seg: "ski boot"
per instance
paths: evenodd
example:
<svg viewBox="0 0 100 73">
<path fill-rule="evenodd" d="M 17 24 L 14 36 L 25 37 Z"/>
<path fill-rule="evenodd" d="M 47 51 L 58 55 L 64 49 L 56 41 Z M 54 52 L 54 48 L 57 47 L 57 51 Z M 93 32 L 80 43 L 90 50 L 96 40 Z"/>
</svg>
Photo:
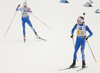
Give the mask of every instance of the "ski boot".
<svg viewBox="0 0 100 73">
<path fill-rule="evenodd" d="M 35 32 L 35 35 L 38 37 L 36 38 L 40 38 L 37 34 L 37 32 Z"/>
<path fill-rule="evenodd" d="M 82 60 L 82 68 L 85 68 L 86 67 L 85 60 Z"/>
<path fill-rule="evenodd" d="M 24 38 L 24 42 L 26 42 L 26 38 L 24 34 L 23 36 Z"/>
<path fill-rule="evenodd" d="M 73 62 L 70 66 L 70 68 L 75 68 L 76 62 L 76 60 L 73 60 Z"/>
</svg>

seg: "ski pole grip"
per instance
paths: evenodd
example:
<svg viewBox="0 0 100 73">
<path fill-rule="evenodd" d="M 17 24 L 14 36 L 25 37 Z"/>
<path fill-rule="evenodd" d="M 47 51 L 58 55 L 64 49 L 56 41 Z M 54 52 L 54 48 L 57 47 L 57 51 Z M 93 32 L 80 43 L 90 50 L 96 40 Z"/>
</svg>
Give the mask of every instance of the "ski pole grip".
<svg viewBox="0 0 100 73">
<path fill-rule="evenodd" d="M 20 5 L 20 3 L 18 6 L 19 9 Z"/>
</svg>

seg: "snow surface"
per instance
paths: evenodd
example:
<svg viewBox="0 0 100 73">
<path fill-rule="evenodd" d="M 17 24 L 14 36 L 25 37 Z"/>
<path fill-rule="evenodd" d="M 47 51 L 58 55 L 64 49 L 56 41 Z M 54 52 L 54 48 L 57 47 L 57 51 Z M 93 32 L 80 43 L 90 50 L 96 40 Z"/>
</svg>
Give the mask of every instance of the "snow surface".
<svg viewBox="0 0 100 73">
<path fill-rule="evenodd" d="M 86 13 L 85 20 L 86 23 L 90 28 L 93 31 L 94 35 L 88 40 L 91 47 L 91 49 L 92 49 L 97 61 L 97 63 L 95 63 L 87 43 L 86 44 L 85 52 L 86 58 L 86 63 L 88 67 L 89 68 L 85 69 L 79 73 L 100 73 L 100 47 L 99 49 L 100 43 L 100 14 L 96 14 L 94 10 L 99 9 L 100 5 L 100 0 L 94 0 L 93 7 L 91 8 L 87 7 L 83 7 L 83 5 L 89 0 L 69 0 L 69 4 L 60 3 L 60 0 L 27 0 L 28 5 L 32 10 L 34 15 L 36 16 L 44 22 L 50 27 L 53 29 L 48 29 L 45 25 L 40 22 L 35 18 L 31 15 L 30 14 L 30 19 L 33 25 L 33 26 L 41 37 L 45 38 L 48 41 L 45 41 L 39 40 L 34 37 L 36 37 L 33 32 L 27 24 L 26 25 L 26 37 L 27 41 L 25 44 L 23 41 L 22 29 L 21 18 L 21 12 L 17 12 L 17 13 L 6 36 L 4 39 L 4 35 L 16 11 L 15 10 L 18 4 L 21 4 L 22 7 L 24 0 L 1 0 L 0 3 L 0 73 L 77 73 L 77 69 L 79 69 L 81 66 L 81 54 L 79 49 L 78 56 L 78 60 L 77 65 L 80 66 L 80 67 L 75 69 L 62 71 L 58 71 L 58 69 L 69 67 L 72 62 L 74 49 L 72 41 L 71 37 L 70 39 L 71 31 L 72 27 L 74 26 L 77 20 L 78 16 L 82 16 L 84 11 Z M 77 37 L 74 37 L 74 41 L 75 39 Z"/>
</svg>

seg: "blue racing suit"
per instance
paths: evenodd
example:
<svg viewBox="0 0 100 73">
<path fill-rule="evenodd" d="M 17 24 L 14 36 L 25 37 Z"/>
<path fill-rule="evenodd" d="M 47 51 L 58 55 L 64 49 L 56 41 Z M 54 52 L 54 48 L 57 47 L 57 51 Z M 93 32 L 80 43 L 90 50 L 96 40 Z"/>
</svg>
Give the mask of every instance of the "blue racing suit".
<svg viewBox="0 0 100 73">
<path fill-rule="evenodd" d="M 78 59 L 77 58 L 77 52 L 80 46 L 81 46 L 81 47 L 82 60 L 85 60 L 85 53 L 84 55 L 85 44 L 86 40 L 85 39 L 86 35 L 85 31 L 88 31 L 89 33 L 88 38 L 89 38 L 94 34 L 92 32 L 87 25 L 83 24 L 75 24 L 75 25 L 72 30 L 71 33 L 72 34 L 74 34 L 75 29 L 77 28 L 78 32 L 77 30 L 77 37 L 76 41 L 74 54 L 73 59 L 74 60 Z M 83 30 L 82 31 L 82 29 L 83 29 Z"/>
<path fill-rule="evenodd" d="M 21 7 L 23 8 L 18 8 L 17 6 L 16 11 L 21 11 L 22 13 L 21 12 L 22 16 L 22 23 L 23 31 L 23 35 L 25 35 L 25 23 L 27 23 L 31 28 L 34 32 L 36 35 L 36 32 L 32 25 L 32 24 L 29 19 L 29 12 L 33 12 L 29 10 L 31 9 L 27 7 L 28 8 Z"/>
</svg>

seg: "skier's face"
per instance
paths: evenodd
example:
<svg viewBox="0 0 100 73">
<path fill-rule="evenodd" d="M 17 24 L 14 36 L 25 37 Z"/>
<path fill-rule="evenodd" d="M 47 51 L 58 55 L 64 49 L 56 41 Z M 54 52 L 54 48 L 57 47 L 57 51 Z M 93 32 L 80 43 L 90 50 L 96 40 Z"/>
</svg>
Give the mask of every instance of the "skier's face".
<svg viewBox="0 0 100 73">
<path fill-rule="evenodd" d="M 81 23 L 78 19 L 77 22 L 78 24 L 82 24 L 82 21 Z"/>
<path fill-rule="evenodd" d="M 23 6 L 26 8 L 28 6 Z"/>
</svg>

